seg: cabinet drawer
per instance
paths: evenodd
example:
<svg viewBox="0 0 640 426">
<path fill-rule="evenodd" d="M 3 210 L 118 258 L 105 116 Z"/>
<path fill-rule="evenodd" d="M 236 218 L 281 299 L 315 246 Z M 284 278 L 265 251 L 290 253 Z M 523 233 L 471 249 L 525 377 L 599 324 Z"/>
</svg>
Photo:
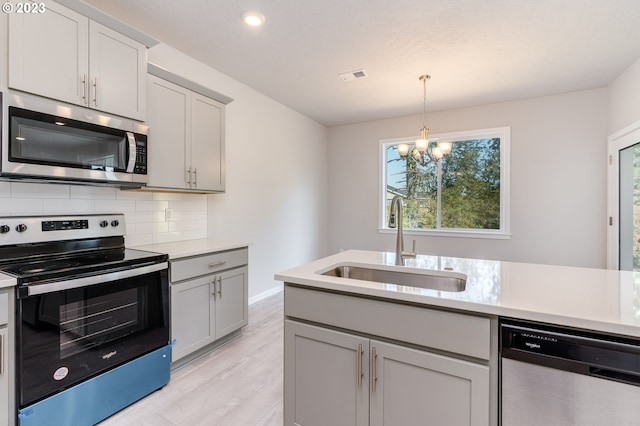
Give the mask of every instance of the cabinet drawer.
<svg viewBox="0 0 640 426">
<path fill-rule="evenodd" d="M 411 305 L 405 305 L 397 302 L 363 298 L 296 287 L 285 285 L 285 315 L 290 318 L 298 318 L 358 332 L 373 336 L 377 336 L 486 360 L 490 360 L 490 322 L 489 318 Z"/>
<path fill-rule="evenodd" d="M 3 325 L 8 323 L 8 318 L 9 302 L 8 293 L 6 292 L 0 292 L 0 325 Z"/>
<path fill-rule="evenodd" d="M 170 266 L 171 282 L 176 282 L 195 277 L 217 272 L 223 270 L 245 265 L 248 263 L 248 249 L 244 249 L 213 253 L 205 255 L 176 260 L 170 262 Z"/>
</svg>

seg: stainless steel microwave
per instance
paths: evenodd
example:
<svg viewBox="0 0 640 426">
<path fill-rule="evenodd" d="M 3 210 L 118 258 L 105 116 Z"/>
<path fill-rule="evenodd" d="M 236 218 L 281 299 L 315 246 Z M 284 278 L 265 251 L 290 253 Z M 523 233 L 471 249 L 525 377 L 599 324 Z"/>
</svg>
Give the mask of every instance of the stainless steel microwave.
<svg viewBox="0 0 640 426">
<path fill-rule="evenodd" d="M 123 187 L 141 187 L 147 183 L 147 126 L 132 120 L 77 106 L 73 106 L 34 96 L 9 92 L 2 94 L 2 136 L 0 178 L 91 184 L 111 184 Z"/>
</svg>

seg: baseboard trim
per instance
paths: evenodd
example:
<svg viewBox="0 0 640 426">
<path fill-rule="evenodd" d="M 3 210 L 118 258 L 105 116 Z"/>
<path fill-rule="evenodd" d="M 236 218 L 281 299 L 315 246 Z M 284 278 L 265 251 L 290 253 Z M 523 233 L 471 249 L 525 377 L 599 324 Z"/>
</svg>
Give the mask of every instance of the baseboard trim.
<svg viewBox="0 0 640 426">
<path fill-rule="evenodd" d="M 277 286 L 267 290 L 249 298 L 248 303 L 250 305 L 283 291 L 284 287 L 282 283 Z"/>
</svg>

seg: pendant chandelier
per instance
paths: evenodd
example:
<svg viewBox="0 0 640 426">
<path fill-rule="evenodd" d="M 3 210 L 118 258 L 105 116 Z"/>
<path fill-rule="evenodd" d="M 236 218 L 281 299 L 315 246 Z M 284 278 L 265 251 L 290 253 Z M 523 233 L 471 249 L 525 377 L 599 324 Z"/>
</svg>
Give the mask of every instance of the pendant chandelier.
<svg viewBox="0 0 640 426">
<path fill-rule="evenodd" d="M 442 158 L 450 154 L 452 147 L 451 142 L 438 142 L 430 143 L 428 139 L 428 134 L 429 130 L 426 125 L 426 83 L 431 77 L 431 75 L 420 75 L 419 80 L 423 82 L 423 126 L 420 132 L 420 138 L 415 141 L 411 155 L 415 161 L 423 166 L 430 162 L 437 162 Z M 397 147 L 399 155 L 404 159 L 406 159 L 411 149 L 410 145 L 406 143 L 399 143 Z"/>
</svg>

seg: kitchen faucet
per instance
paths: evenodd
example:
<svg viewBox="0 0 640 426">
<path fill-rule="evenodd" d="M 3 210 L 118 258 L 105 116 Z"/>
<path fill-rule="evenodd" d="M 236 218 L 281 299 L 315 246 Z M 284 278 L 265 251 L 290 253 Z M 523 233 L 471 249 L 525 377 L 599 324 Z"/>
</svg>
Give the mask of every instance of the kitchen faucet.
<svg viewBox="0 0 640 426">
<path fill-rule="evenodd" d="M 404 258 L 416 258 L 415 247 L 415 240 L 413 240 L 413 252 L 404 252 L 403 229 L 402 204 L 402 196 L 397 195 L 392 198 L 391 205 L 389 223 L 389 228 L 397 228 L 396 250 L 395 257 L 395 264 L 400 266 L 404 265 Z"/>
</svg>

